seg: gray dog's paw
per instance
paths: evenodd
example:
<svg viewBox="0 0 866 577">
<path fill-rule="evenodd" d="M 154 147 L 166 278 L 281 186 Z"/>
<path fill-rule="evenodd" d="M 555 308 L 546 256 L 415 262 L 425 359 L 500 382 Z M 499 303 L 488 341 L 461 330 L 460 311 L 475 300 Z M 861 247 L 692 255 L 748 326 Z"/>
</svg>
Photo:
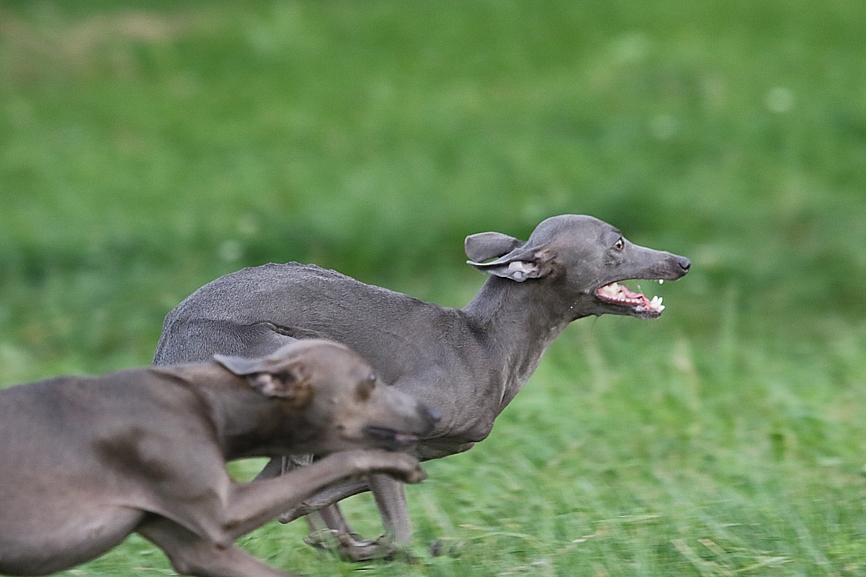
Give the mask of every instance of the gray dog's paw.
<svg viewBox="0 0 866 577">
<path fill-rule="evenodd" d="M 307 544 L 321 551 L 330 551 L 344 560 L 351 562 L 365 562 L 379 559 L 388 561 L 399 560 L 411 562 L 415 557 L 408 551 L 394 544 L 389 537 L 383 535 L 376 539 L 365 539 L 354 533 L 340 533 L 336 531 L 323 530 L 311 534 L 303 539 Z"/>
<path fill-rule="evenodd" d="M 447 556 L 454 558 L 459 558 L 462 553 L 462 549 L 469 543 L 466 541 L 447 541 L 442 539 L 438 539 L 430 544 L 427 549 L 428 553 L 433 557 Z"/>
</svg>

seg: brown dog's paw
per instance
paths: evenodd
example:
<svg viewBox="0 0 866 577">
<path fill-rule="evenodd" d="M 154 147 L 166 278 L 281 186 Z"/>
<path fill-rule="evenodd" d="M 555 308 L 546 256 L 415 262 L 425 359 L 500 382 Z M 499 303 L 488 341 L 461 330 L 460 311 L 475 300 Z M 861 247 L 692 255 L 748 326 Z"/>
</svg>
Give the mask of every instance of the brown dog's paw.
<svg viewBox="0 0 866 577">
<path fill-rule="evenodd" d="M 381 450 L 362 450 L 346 452 L 333 457 L 346 459 L 348 469 L 356 475 L 363 475 L 374 473 L 387 474 L 404 483 L 418 483 L 426 479 L 426 474 L 420 466 L 418 459 L 408 454 Z"/>
<path fill-rule="evenodd" d="M 394 464 L 382 470 L 382 472 L 388 474 L 404 483 L 414 484 L 425 480 L 427 476 L 425 471 L 421 467 L 419 462 L 415 457 L 401 453 L 389 453 L 395 460 Z"/>
<path fill-rule="evenodd" d="M 404 475 L 400 476 L 395 475 L 395 477 L 405 483 L 412 484 L 420 483 L 426 479 L 427 475 L 425 471 L 421 468 L 420 464 L 415 463 L 417 464 Z"/>
</svg>

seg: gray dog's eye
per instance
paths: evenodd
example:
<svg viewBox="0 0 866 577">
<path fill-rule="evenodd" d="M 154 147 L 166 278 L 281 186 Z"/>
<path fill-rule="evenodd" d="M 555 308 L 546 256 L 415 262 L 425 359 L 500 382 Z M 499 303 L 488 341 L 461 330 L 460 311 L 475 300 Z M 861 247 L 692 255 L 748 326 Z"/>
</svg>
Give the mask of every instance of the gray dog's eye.
<svg viewBox="0 0 866 577">
<path fill-rule="evenodd" d="M 615 248 L 618 250 L 623 250 L 624 248 L 624 239 L 620 237 L 614 245 L 614 249 Z"/>
</svg>

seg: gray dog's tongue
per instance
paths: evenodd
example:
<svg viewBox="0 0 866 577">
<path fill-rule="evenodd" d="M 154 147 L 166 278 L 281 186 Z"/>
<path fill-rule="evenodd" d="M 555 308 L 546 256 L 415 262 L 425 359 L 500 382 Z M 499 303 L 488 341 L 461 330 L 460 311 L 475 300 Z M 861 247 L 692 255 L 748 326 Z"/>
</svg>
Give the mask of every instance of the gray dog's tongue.
<svg viewBox="0 0 866 577">
<path fill-rule="evenodd" d="M 640 293 L 632 291 L 625 286 L 615 282 L 598 289 L 597 293 L 600 297 L 613 302 L 620 302 L 626 304 L 630 304 L 637 307 L 643 307 L 651 309 L 657 312 L 661 312 L 665 308 L 662 304 L 662 297 L 655 296 L 650 300 Z"/>
</svg>

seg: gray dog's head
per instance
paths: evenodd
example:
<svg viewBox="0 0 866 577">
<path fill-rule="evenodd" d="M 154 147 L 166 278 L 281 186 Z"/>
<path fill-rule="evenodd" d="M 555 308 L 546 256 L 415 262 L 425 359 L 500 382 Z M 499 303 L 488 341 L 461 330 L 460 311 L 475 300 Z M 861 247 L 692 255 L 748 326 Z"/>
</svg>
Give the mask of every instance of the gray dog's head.
<svg viewBox="0 0 866 577">
<path fill-rule="evenodd" d="M 304 441 L 303 451 L 318 454 L 361 448 L 407 449 L 416 443 L 419 437 L 430 433 L 439 419 L 437 413 L 408 395 L 381 382 L 367 361 L 346 346 L 330 341 L 312 339 L 298 341 L 285 345 L 265 358 L 249 359 L 233 356 L 213 355 L 217 362 L 236 375 L 246 377 L 253 388 L 263 395 L 279 400 L 289 413 L 309 425 L 311 434 Z"/>
<path fill-rule="evenodd" d="M 626 240 L 618 229 L 596 218 L 580 215 L 562 215 L 549 218 L 540 223 L 525 242 L 501 233 L 489 232 L 472 235 L 466 238 L 465 249 L 471 265 L 486 273 L 517 282 L 540 281 L 556 282 L 559 293 L 568 300 L 575 313 L 575 317 L 606 314 L 627 315 L 644 318 L 658 318 L 664 308 L 659 298 L 650 299 L 618 283 L 632 279 L 655 280 L 675 280 L 685 275 L 691 266 L 687 258 L 638 246 Z"/>
</svg>

